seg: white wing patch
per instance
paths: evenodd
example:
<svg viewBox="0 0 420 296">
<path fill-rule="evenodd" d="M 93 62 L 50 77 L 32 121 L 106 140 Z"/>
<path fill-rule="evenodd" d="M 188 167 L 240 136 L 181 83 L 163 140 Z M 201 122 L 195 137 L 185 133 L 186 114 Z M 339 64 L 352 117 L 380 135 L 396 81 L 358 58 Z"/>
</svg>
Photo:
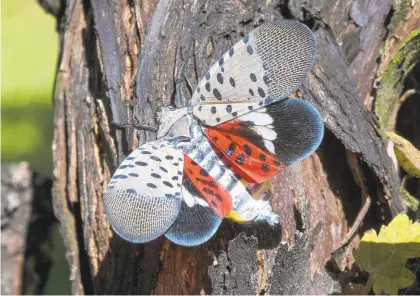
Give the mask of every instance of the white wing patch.
<svg viewBox="0 0 420 296">
<path fill-rule="evenodd" d="M 249 113 L 240 117 L 240 120 L 245 121 L 250 121 L 256 124 L 258 123 L 260 125 L 268 125 L 272 124 L 274 120 L 273 119 L 269 114 L 265 113 L 264 112 L 265 108 L 262 110 L 257 110 L 257 112 L 255 112 Z"/>
<path fill-rule="evenodd" d="M 180 210 L 183 163 L 183 153 L 173 147 L 165 141 L 155 141 L 143 145 L 134 151 L 122 162 L 109 183 L 104 199 L 106 213 L 113 228 L 120 236 L 129 241 L 139 243 L 149 241 L 165 233 L 175 220 Z"/>
<path fill-rule="evenodd" d="M 257 132 L 257 133 L 261 135 L 263 139 L 270 140 L 272 141 L 276 139 L 277 135 L 277 134 L 274 130 L 264 126 L 256 126 L 252 128 Z"/>
<path fill-rule="evenodd" d="M 189 208 L 194 206 L 196 202 L 195 203 L 195 198 L 183 185 L 182 188 L 182 193 L 183 199 Z"/>
<path fill-rule="evenodd" d="M 232 119 L 282 99 L 293 93 L 304 80 L 314 61 L 316 45 L 314 35 L 305 25 L 295 21 L 285 20 L 263 24 L 237 43 L 216 62 L 205 75 L 198 85 L 192 97 L 192 103 L 196 104 L 193 109 L 193 115 L 207 125 L 214 126 Z M 211 106 L 204 109 L 205 105 Z"/>
</svg>

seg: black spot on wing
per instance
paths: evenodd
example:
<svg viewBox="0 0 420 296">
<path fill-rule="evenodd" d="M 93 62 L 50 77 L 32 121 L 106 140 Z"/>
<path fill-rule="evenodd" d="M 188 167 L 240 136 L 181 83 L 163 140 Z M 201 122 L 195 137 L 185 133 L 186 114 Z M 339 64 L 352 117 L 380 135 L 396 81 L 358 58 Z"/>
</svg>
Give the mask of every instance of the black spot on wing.
<svg viewBox="0 0 420 296">
<path fill-rule="evenodd" d="M 228 147 L 225 151 L 225 152 L 229 157 L 233 155 L 235 151 L 236 147 L 236 144 L 232 142 L 231 142 Z"/>
<path fill-rule="evenodd" d="M 224 80 L 223 82 L 223 75 L 220 73 L 217 74 L 217 79 L 220 84 L 223 84 Z"/>
<path fill-rule="evenodd" d="M 235 81 L 231 76 L 229 80 L 229 81 L 232 87 L 235 87 Z"/>
<path fill-rule="evenodd" d="M 264 172 L 268 172 L 269 170 L 268 165 L 265 163 L 263 163 L 261 167 L 261 168 Z"/>
<path fill-rule="evenodd" d="M 200 170 L 200 175 L 208 177 L 207 176 L 209 175 L 207 171 L 203 169 Z"/>
<path fill-rule="evenodd" d="M 163 181 L 163 184 L 168 187 L 173 188 L 173 187 L 172 183 L 171 183 L 167 181 Z"/>
<path fill-rule="evenodd" d="M 245 152 L 248 156 L 252 154 L 252 151 L 250 146 L 246 144 L 245 143 L 243 147 Z"/>
<path fill-rule="evenodd" d="M 218 89 L 216 88 L 214 88 L 213 91 L 213 95 L 215 96 L 217 100 L 221 101 L 222 99 L 222 97 Z"/>
<path fill-rule="evenodd" d="M 248 44 L 247 49 L 248 54 L 252 55 L 253 53 L 253 49 L 251 45 L 249 45 Z"/>
<path fill-rule="evenodd" d="M 169 155 L 168 154 L 165 158 L 168 160 L 172 160 L 175 158 L 173 156 Z"/>
<path fill-rule="evenodd" d="M 129 177 L 126 175 L 114 175 L 113 178 L 116 179 L 126 179 Z"/>
<path fill-rule="evenodd" d="M 232 48 L 234 47 L 230 48 L 229 52 L 229 56 L 232 57 L 234 53 L 234 48 Z"/>
<path fill-rule="evenodd" d="M 151 159 L 155 161 L 159 161 L 160 163 L 161 159 L 159 157 L 155 156 L 151 155 L 153 156 L 150 156 Z"/>
<path fill-rule="evenodd" d="M 153 178 L 157 178 L 160 179 L 161 177 L 159 174 L 155 173 L 151 173 L 151 175 Z"/>
<path fill-rule="evenodd" d="M 236 159 L 236 163 L 240 164 L 240 165 L 244 164 L 245 160 L 245 157 L 242 153 L 238 155 Z"/>
<path fill-rule="evenodd" d="M 152 183 L 147 183 L 146 185 L 150 188 L 154 188 L 154 189 L 158 187 L 154 184 Z"/>
<path fill-rule="evenodd" d="M 195 178 L 197 182 L 199 182 L 206 185 L 208 184 L 208 181 L 197 177 L 198 178 Z"/>
<path fill-rule="evenodd" d="M 206 187 L 205 188 L 204 186 L 203 191 L 212 196 L 214 196 L 214 192 L 210 189 Z"/>
</svg>

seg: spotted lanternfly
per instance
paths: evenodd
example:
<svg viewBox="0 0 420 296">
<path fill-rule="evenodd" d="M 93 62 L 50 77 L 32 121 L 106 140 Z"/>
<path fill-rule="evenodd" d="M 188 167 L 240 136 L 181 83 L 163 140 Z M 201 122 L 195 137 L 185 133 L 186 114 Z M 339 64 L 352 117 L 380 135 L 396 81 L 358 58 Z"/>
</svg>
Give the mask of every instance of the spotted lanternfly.
<svg viewBox="0 0 420 296">
<path fill-rule="evenodd" d="M 159 123 L 157 140 L 144 144 L 130 154 L 116 171 L 109 184 L 104 197 L 107 216 L 114 230 L 126 240 L 137 243 L 143 243 L 164 235 L 174 243 L 186 246 L 199 245 L 213 236 L 224 218 L 230 218 L 238 222 L 263 221 L 274 224 L 279 222 L 279 216 L 273 212 L 266 193 L 253 194 L 246 182 L 253 184 L 264 183 L 286 166 L 298 162 L 310 155 L 319 145 L 323 136 L 323 125 L 320 115 L 312 105 L 302 99 L 290 97 L 304 80 L 314 61 L 316 45 L 314 35 L 306 26 L 296 21 L 285 20 L 263 24 L 244 37 L 220 58 L 204 76 L 195 90 L 189 107 L 177 109 L 172 107 L 160 107 L 155 114 Z"/>
</svg>

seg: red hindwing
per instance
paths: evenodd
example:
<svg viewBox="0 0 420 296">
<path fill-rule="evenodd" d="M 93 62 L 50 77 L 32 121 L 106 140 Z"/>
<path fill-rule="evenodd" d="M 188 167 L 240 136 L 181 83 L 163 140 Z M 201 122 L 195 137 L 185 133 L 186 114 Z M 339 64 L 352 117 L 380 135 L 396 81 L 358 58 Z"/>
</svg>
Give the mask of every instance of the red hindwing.
<svg viewBox="0 0 420 296">
<path fill-rule="evenodd" d="M 227 122 L 215 127 L 209 127 L 202 129 L 205 135 L 212 145 L 215 150 L 223 154 L 222 160 L 226 163 L 231 166 L 235 173 L 239 175 L 246 181 L 252 183 L 261 183 L 276 175 L 284 166 L 274 155 L 259 147 L 239 133 L 234 133 L 241 130 L 238 124 L 239 120 L 238 119 Z"/>
<path fill-rule="evenodd" d="M 216 180 L 212 177 L 197 163 L 186 155 L 184 153 L 184 173 L 188 178 L 207 203 L 208 203 L 210 208 L 222 219 L 228 215 L 232 208 L 232 204 L 231 197 L 228 191 Z"/>
</svg>

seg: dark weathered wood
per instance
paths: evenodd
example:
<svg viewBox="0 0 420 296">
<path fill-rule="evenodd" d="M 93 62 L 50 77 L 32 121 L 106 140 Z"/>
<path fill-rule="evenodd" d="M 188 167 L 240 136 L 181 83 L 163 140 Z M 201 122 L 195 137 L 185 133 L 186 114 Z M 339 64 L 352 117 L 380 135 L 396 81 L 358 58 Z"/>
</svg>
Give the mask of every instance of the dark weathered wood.
<svg viewBox="0 0 420 296">
<path fill-rule="evenodd" d="M 200 294 L 327 293 L 340 292 L 341 285 L 324 269 L 332 251 L 338 247 L 356 218 L 363 196 L 369 195 L 374 202 L 363 227 L 376 227 L 402 209 L 397 176 L 386 153 L 382 138 L 375 125 L 374 117 L 363 106 L 372 90 L 377 61 L 386 31 L 386 21 L 390 14 L 391 1 L 370 1 L 366 8 L 363 0 L 329 1 L 205 1 L 68 1 L 59 25 L 61 36 L 61 54 L 55 95 L 54 190 L 55 213 L 60 221 L 72 273 L 73 293 L 90 292 L 112 294 L 138 293 L 177 294 Z M 215 237 L 207 243 L 195 248 L 181 248 L 161 238 L 147 244 L 135 246 L 122 240 L 112 232 L 104 214 L 103 191 L 119 160 L 140 144 L 155 138 L 152 132 L 128 130 L 120 137 L 120 132 L 109 126 L 110 121 L 121 123 L 131 122 L 154 126 L 154 112 L 159 105 L 169 104 L 180 90 L 185 95 L 183 103 L 188 104 L 191 93 L 188 83 L 193 87 L 216 59 L 245 34 L 263 22 L 282 18 L 293 18 L 304 22 L 314 30 L 318 45 L 317 62 L 302 90 L 309 100 L 320 110 L 326 125 L 326 136 L 318 152 L 299 164 L 290 167 L 273 179 L 274 206 L 281 218 L 281 227 L 273 228 L 262 225 L 238 225 L 225 220 Z M 351 154 L 366 182 L 361 185 L 348 161 Z M 178 70 L 184 61 L 186 78 L 181 89 L 175 83 Z M 349 267 L 353 260 L 344 256 L 339 268 Z"/>
</svg>

